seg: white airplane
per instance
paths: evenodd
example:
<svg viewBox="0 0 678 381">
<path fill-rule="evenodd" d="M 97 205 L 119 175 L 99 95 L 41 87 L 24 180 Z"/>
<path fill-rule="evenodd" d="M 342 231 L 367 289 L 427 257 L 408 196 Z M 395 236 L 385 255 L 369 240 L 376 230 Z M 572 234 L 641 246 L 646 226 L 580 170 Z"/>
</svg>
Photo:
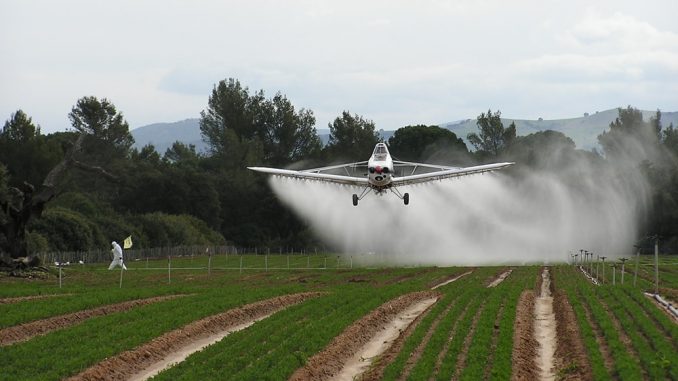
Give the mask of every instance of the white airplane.
<svg viewBox="0 0 678 381">
<path fill-rule="evenodd" d="M 409 194 L 400 192 L 397 187 L 451 178 L 497 170 L 515 164 L 510 162 L 498 163 L 467 167 L 452 167 L 410 162 L 398 161 L 393 160 L 385 143 L 377 143 L 372 155 L 368 161 L 336 165 L 318 168 L 302 170 L 294 170 L 260 167 L 247 167 L 251 170 L 280 176 L 329 182 L 355 186 L 365 187 L 361 194 L 353 194 L 353 205 L 357 206 L 359 200 L 363 199 L 372 190 L 376 194 L 382 194 L 389 190 L 402 200 L 405 205 L 409 205 Z M 367 173 L 359 177 L 350 175 L 349 168 L 355 173 L 356 168 L 364 166 L 367 168 Z M 404 168 L 412 167 L 410 175 L 396 176 L 396 168 L 402 168 L 404 174 Z M 323 173 L 324 172 L 343 169 L 346 175 L 340 174 Z M 419 168 L 430 171 L 426 173 L 415 174 Z"/>
</svg>

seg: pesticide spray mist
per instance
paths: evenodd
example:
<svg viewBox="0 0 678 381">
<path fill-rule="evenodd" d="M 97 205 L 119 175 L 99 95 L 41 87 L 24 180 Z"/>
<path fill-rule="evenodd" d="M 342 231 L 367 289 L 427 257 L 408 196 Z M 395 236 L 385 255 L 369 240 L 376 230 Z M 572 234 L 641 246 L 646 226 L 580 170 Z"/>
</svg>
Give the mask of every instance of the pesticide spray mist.
<svg viewBox="0 0 678 381">
<path fill-rule="evenodd" d="M 320 237 L 334 247 L 347 253 L 376 253 L 380 260 L 403 265 L 474 265 L 567 262 L 571 254 L 583 249 L 612 258 L 631 255 L 636 240 L 638 217 L 645 211 L 648 194 L 647 184 L 630 170 L 623 175 L 613 167 L 589 167 L 588 163 L 569 162 L 566 168 L 555 171 L 534 171 L 516 168 L 512 176 L 497 172 L 400 188 L 401 192 L 410 192 L 410 205 L 406 206 L 390 192 L 382 196 L 370 194 L 355 208 L 351 202 L 351 195 L 362 190 L 354 187 L 278 177 L 271 178 L 271 185 L 277 196 L 308 223 Z"/>
</svg>

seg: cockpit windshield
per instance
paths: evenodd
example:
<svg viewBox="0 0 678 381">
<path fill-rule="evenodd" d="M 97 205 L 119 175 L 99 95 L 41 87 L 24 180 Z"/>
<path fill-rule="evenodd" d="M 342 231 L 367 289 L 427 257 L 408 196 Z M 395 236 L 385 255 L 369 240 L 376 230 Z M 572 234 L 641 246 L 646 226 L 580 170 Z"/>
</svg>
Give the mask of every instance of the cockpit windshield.
<svg viewBox="0 0 678 381">
<path fill-rule="evenodd" d="M 382 143 L 376 145 L 374 150 L 373 155 L 376 160 L 386 160 L 388 151 L 387 150 L 386 145 Z"/>
</svg>

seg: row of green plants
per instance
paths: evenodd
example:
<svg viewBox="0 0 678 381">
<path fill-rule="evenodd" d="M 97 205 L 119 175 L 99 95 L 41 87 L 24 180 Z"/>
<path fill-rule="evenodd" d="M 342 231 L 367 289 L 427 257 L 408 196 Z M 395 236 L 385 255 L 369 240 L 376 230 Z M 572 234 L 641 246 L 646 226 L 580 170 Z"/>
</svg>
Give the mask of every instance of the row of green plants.
<svg viewBox="0 0 678 381">
<path fill-rule="evenodd" d="M 423 273 L 423 269 L 354 270 L 328 271 L 253 272 L 241 275 L 236 272 L 227 272 L 206 280 L 205 274 L 187 271 L 171 285 L 164 284 L 165 272 L 125 272 L 125 277 L 138 278 L 135 282 L 139 287 L 108 290 L 97 288 L 119 276 L 119 271 L 107 272 L 91 269 L 71 270 L 72 282 L 89 282 L 92 271 L 101 277 L 92 291 L 73 285 L 74 295 L 40 300 L 41 308 L 48 310 L 39 317 L 75 310 L 81 306 L 90 307 L 124 299 L 133 299 L 141 296 L 166 293 L 191 293 L 183 298 L 137 307 L 128 311 L 90 319 L 78 325 L 3 348 L 0 365 L 4 377 L 20 380 L 28 379 L 53 380 L 70 376 L 108 357 L 143 344 L 162 334 L 204 317 L 241 305 L 283 294 L 311 290 L 329 291 L 328 295 L 291 308 L 259 323 L 241 334 L 235 342 L 228 340 L 219 345 L 238 345 L 252 337 L 258 338 L 235 352 L 243 362 L 256 364 L 244 379 L 252 379 L 252 375 L 269 374 L 270 379 L 276 379 L 280 369 L 269 368 L 268 357 L 293 355 L 298 361 L 284 371 L 289 373 L 324 346 L 347 325 L 385 301 L 407 291 L 425 288 L 428 283 L 449 273 L 450 269 L 436 269 Z M 34 307 L 36 300 L 6 305 L 7 310 L 27 311 Z M 238 361 L 228 372 L 235 374 L 248 368 Z M 413 274 L 421 274 L 408 281 L 388 283 L 394 279 Z M 33 320 L 36 316 L 23 319 L 14 318 L 13 322 L 21 323 Z M 351 282 L 353 278 L 363 278 L 366 282 Z M 304 282 L 297 281 L 301 276 L 310 279 Z M 308 341 L 314 331 L 317 339 Z M 276 350 L 281 343 L 285 343 L 284 349 Z M 371 282 L 376 282 L 380 285 L 375 288 Z M 294 318 L 285 318 L 290 313 Z M 291 351 L 290 346 L 299 346 Z"/>
<path fill-rule="evenodd" d="M 576 270 L 562 266 L 559 270 L 557 285 L 565 290 L 575 312 L 596 379 L 605 379 L 611 376 L 605 367 L 599 345 L 593 339 L 595 326 L 600 330 L 613 361 L 613 369 L 609 370 L 613 376 L 623 379 L 639 379 L 644 377 L 653 379 L 678 378 L 678 363 L 673 359 L 678 358 L 675 340 L 676 328 L 674 324 L 644 297 L 639 289 L 627 284 L 625 286 L 615 285 L 594 286 L 580 275 L 572 272 Z M 630 348 L 621 339 L 622 334 L 630 339 Z M 587 310 L 590 314 L 590 320 L 586 315 Z"/>
<path fill-rule="evenodd" d="M 155 379 L 164 380 L 188 380 L 217 379 L 226 377 L 230 380 L 275 380 L 286 379 L 297 369 L 305 365 L 308 358 L 320 351 L 352 323 L 387 301 L 409 291 L 420 290 L 426 283 L 440 276 L 440 271 L 420 276 L 415 280 L 378 287 L 367 286 L 360 283 L 351 283 L 334 288 L 330 294 L 280 312 L 256 324 L 250 329 L 233 334 L 200 352 L 193 354 L 184 362 L 158 375 Z"/>
<path fill-rule="evenodd" d="M 497 268 L 479 268 L 470 275 L 440 289 L 446 294 L 439 303 L 422 321 L 405 342 L 402 350 L 392 363 L 387 366 L 384 372 L 383 380 L 394 380 L 403 377 L 409 355 L 420 345 L 427 334 L 432 334 L 420 357 L 408 375 L 408 380 L 449 379 L 455 374 L 459 355 L 467 338 L 471 339 L 465 366 L 460 376 L 463 379 L 483 379 L 487 373 L 496 379 L 509 379 L 511 375 L 511 357 L 513 342 L 513 328 L 518 298 L 523 290 L 531 287 L 534 282 L 536 269 L 532 268 L 517 268 L 508 278 L 497 287 L 488 289 L 485 285 L 488 279 L 497 273 Z M 439 372 L 435 375 L 436 365 L 442 355 L 442 361 Z M 475 330 L 471 333 L 472 323 L 477 314 L 478 318 Z M 494 352 L 490 353 L 493 339 L 496 343 Z M 495 332 L 494 327 L 497 320 L 499 321 L 499 330 Z M 432 333 L 434 321 L 439 321 Z"/>
</svg>

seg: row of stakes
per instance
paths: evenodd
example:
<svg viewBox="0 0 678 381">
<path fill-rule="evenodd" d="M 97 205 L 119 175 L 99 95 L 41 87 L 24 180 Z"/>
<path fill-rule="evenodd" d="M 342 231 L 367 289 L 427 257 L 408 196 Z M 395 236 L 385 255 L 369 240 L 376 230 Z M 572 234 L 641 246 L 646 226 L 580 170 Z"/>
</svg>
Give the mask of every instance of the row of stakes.
<svg viewBox="0 0 678 381">
<path fill-rule="evenodd" d="M 593 274 L 593 257 L 594 253 L 580 248 L 580 254 L 571 254 L 573 264 L 581 266 L 586 269 L 587 265 L 589 274 Z M 602 259 L 602 283 L 605 284 L 605 260 L 609 257 L 596 255 L 595 267 L 596 279 L 599 279 L 599 264 Z M 624 284 L 625 263 L 629 258 L 620 258 L 621 266 L 621 284 Z M 616 269 L 619 265 L 619 263 L 611 263 L 610 266 L 613 270 L 613 280 L 612 284 L 616 285 Z M 636 271 L 634 275 L 634 287 L 636 284 L 638 263 L 636 263 Z M 580 263 L 577 263 L 578 259 Z"/>
</svg>

